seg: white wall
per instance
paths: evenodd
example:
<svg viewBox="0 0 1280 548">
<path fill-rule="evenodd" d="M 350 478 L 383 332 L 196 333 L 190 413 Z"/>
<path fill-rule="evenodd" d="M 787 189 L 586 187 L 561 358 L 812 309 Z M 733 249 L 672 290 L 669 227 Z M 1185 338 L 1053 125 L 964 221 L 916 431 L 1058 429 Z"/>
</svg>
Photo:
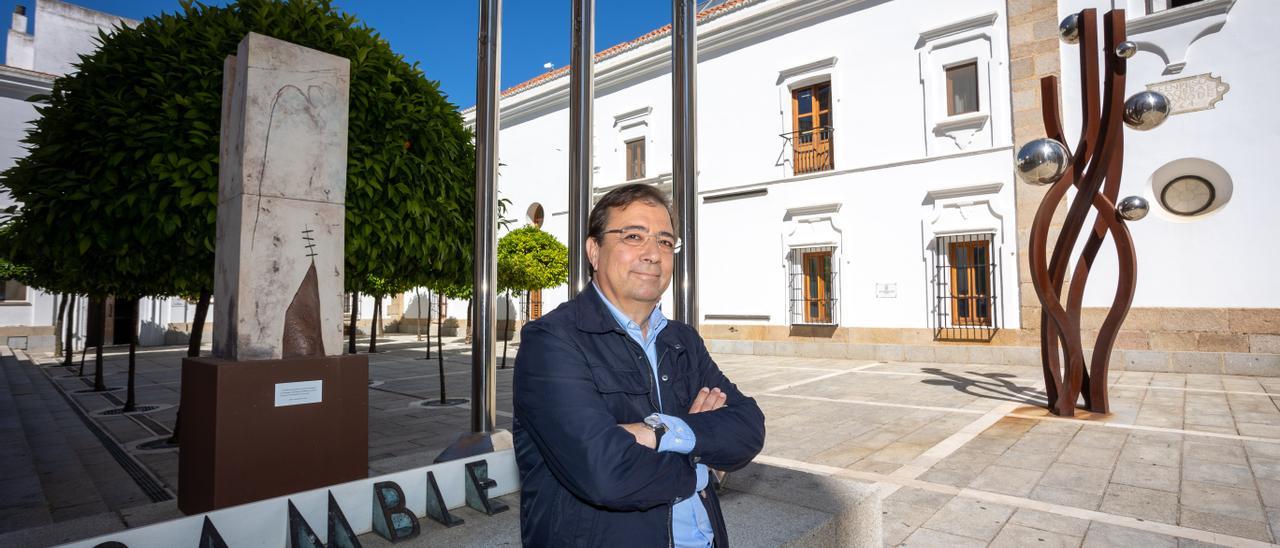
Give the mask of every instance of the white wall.
<svg viewBox="0 0 1280 548">
<path fill-rule="evenodd" d="M 1209 15 L 1129 35 L 1142 49 L 1128 63 L 1126 96 L 1142 91 L 1149 84 L 1203 74 L 1219 77 L 1231 88 L 1212 109 L 1173 115 L 1161 127 L 1145 132 L 1124 129 L 1125 162 L 1120 196 L 1139 195 L 1151 202 L 1153 212 L 1141 222 L 1130 223 L 1139 261 L 1135 307 L 1280 307 L 1280 288 L 1272 278 L 1280 265 L 1280 254 L 1274 252 L 1280 223 L 1274 211 L 1280 195 L 1269 160 L 1280 141 L 1280 113 L 1273 107 L 1275 90 L 1280 87 L 1280 45 L 1273 34 L 1280 25 L 1280 2 L 1236 0 L 1225 15 Z M 1200 158 L 1222 166 L 1231 178 L 1231 199 L 1219 209 L 1194 219 L 1173 215 L 1160 207 L 1151 179 L 1158 168 L 1180 158 Z M 1068 135 L 1079 135 L 1078 51 L 1074 45 L 1062 47 L 1064 114 Z M 1108 242 L 1100 254 L 1084 298 L 1087 306 L 1109 306 L 1115 287 L 1115 252 Z M 1112 2 L 1096 0 L 1064 0 L 1060 5 L 1061 16 L 1093 6 L 1103 13 Z M 1132 29 L 1144 14 L 1141 1 L 1126 13 Z M 1190 6 L 1198 10 L 1232 3 L 1216 0 Z M 1171 64 L 1186 62 L 1178 74 L 1164 74 Z"/>
<path fill-rule="evenodd" d="M 136 21 L 54 0 L 36 0 L 33 40 L 34 53 L 32 66 L 26 68 L 45 73 L 60 75 L 72 72 L 80 54 L 89 53 L 96 49 L 97 34 L 100 29 L 109 33 L 113 27 L 123 23 L 128 26 L 138 25 Z"/>
<path fill-rule="evenodd" d="M 971 223 L 1001 230 L 1005 287 L 1005 325 L 1017 325 L 1017 295 L 1006 31 L 1003 1 L 937 2 L 910 0 L 860 2 L 777 0 L 753 5 L 701 25 L 698 76 L 698 186 L 703 198 L 745 190 L 766 190 L 766 195 L 699 205 L 700 311 L 705 315 L 767 315 L 770 325 L 787 323 L 786 238 L 797 222 L 787 212 L 815 205 L 839 204 L 838 212 L 820 214 L 840 235 L 840 319 L 845 326 L 926 327 L 931 320 L 925 247 L 932 239 L 932 226 L 944 206 L 930 201 L 928 191 L 983 186 L 985 194 L 966 198 L 992 212 Z M 624 183 L 625 141 L 642 135 L 646 140 L 646 179 L 671 173 L 670 41 L 664 38 L 597 64 L 594 139 L 597 189 Z M 544 228 L 564 241 L 567 234 L 568 80 L 567 76 L 504 99 L 499 149 L 502 164 L 499 189 L 519 219 L 532 201 L 541 202 L 548 213 Z M 796 178 L 792 173 L 790 148 L 779 134 L 791 131 L 791 88 L 824 80 L 832 82 L 835 170 Z M 943 65 L 975 56 L 981 64 L 981 111 L 975 120 L 947 120 L 939 86 Z M 544 310 L 549 311 L 566 297 L 563 288 L 544 292 Z M 876 283 L 897 283 L 897 298 L 876 298 Z"/>
</svg>

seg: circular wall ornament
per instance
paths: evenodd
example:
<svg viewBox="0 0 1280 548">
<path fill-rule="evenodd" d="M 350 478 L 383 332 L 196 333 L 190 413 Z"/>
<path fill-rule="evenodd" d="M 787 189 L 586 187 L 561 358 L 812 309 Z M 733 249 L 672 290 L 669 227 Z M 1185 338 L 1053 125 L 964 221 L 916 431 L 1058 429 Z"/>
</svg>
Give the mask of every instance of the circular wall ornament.
<svg viewBox="0 0 1280 548">
<path fill-rule="evenodd" d="M 1154 170 L 1149 180 L 1150 188 L 1146 195 L 1152 203 L 1152 209 L 1166 221 L 1175 222 L 1195 222 L 1213 215 L 1228 205 L 1234 195 L 1234 184 L 1230 173 L 1222 166 L 1208 159 L 1192 157 L 1186 157 L 1171 161 Z"/>
<path fill-rule="evenodd" d="M 1160 194 L 1160 202 L 1168 211 L 1177 215 L 1188 216 L 1193 216 L 1203 212 L 1213 205 L 1216 197 L 1216 191 L 1214 185 L 1205 178 L 1194 175 L 1182 175 L 1172 180 L 1164 186 Z"/>
</svg>

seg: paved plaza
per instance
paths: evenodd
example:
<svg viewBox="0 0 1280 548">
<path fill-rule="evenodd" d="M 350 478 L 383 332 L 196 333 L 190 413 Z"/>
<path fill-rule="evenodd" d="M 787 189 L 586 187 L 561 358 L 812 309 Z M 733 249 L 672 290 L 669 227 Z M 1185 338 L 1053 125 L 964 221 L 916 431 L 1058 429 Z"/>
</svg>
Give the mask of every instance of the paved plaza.
<svg viewBox="0 0 1280 548">
<path fill-rule="evenodd" d="M 1280 539 L 1280 378 L 1117 372 L 1111 374 L 1112 415 L 1062 419 L 1045 414 L 1039 367 L 955 365 L 733 355 L 714 356 L 744 392 L 757 398 L 767 417 L 766 447 L 757 461 L 876 485 L 884 497 L 884 544 L 914 546 L 1164 546 L 1200 545 L 1263 546 Z M 167 437 L 174 422 L 184 348 L 168 347 L 138 352 L 138 403 L 158 407 L 140 415 L 103 414 L 119 407 L 125 392 L 83 393 L 88 384 L 51 360 L 0 349 L 0 519 L 0 545 L 33 544 L 31 531 L 54 522 L 85 536 L 176 517 L 177 451 L 172 449 L 142 449 L 140 445 Z M 425 407 L 421 403 L 439 398 L 437 360 L 423 361 L 424 344 L 411 335 L 389 335 L 370 358 L 370 474 L 424 466 L 470 422 L 467 406 Z M 469 398 L 469 351 L 460 339 L 446 341 L 445 384 L 450 398 Z M 127 355 L 114 348 L 105 361 L 109 388 L 124 387 Z M 499 427 L 510 428 L 510 368 L 498 372 Z M 423 522 L 427 540 L 435 524 Z M 486 539 L 486 546 L 515 539 Z"/>
</svg>

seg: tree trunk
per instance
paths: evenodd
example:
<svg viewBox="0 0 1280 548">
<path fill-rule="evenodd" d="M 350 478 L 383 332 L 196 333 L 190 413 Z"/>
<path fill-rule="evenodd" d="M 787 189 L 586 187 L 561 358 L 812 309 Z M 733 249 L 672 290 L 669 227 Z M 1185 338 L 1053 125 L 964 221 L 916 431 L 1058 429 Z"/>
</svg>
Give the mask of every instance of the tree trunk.
<svg viewBox="0 0 1280 548">
<path fill-rule="evenodd" d="M 55 344 L 54 355 L 57 356 L 61 354 L 62 350 L 62 338 L 58 336 L 62 332 L 68 301 L 68 295 L 64 293 L 60 296 L 58 310 L 55 322 L 54 329 L 55 334 L 54 339 Z"/>
<path fill-rule="evenodd" d="M 504 310 L 506 319 L 503 329 L 503 350 L 500 368 L 505 369 L 509 338 L 508 331 L 514 325 L 511 316 L 511 309 L 510 302 L 512 294 L 509 292 L 506 299 L 504 299 Z"/>
<path fill-rule="evenodd" d="M 416 341 L 422 341 L 421 326 L 422 319 L 421 310 L 421 294 L 420 289 L 415 288 L 415 296 L 417 311 L 415 319 L 416 333 Z"/>
<path fill-rule="evenodd" d="M 427 297 L 428 302 L 426 322 L 427 326 L 427 337 L 426 354 L 425 359 L 431 359 L 431 353 L 430 329 L 431 315 L 432 317 L 431 306 L 432 292 L 429 289 Z M 419 311 L 418 325 L 421 326 L 422 320 L 420 306 Z M 421 304 L 421 300 L 419 300 L 419 305 Z"/>
<path fill-rule="evenodd" d="M 442 346 L 442 331 L 444 315 L 443 312 L 444 300 L 443 295 L 438 303 L 437 316 L 437 356 L 439 373 L 440 393 L 440 401 L 442 405 L 446 403 L 446 395 L 444 375 L 444 364 L 443 366 L 444 356 Z"/>
<path fill-rule="evenodd" d="M 192 324 L 192 330 L 189 337 L 189 343 L 187 357 L 193 358 L 199 357 L 205 323 L 211 300 L 212 292 L 208 289 L 201 289 L 199 299 Z"/>
<path fill-rule="evenodd" d="M 358 307 L 359 301 L 359 295 L 356 291 L 352 293 L 350 328 L 348 354 L 357 354 L 356 340 L 357 334 Z"/>
<path fill-rule="evenodd" d="M 371 329 L 371 337 L 368 349 L 368 353 L 377 353 L 377 349 L 376 347 L 379 324 L 381 320 L 382 306 L 382 302 L 383 296 L 379 295 L 374 297 L 374 308 Z"/>
<path fill-rule="evenodd" d="M 67 316 L 64 349 L 65 351 L 65 359 L 64 366 L 69 367 L 73 366 L 74 350 L 74 339 L 73 335 L 75 326 L 75 315 L 76 297 L 73 293 L 70 297 Z"/>
<path fill-rule="evenodd" d="M 94 391 L 105 391 L 106 387 L 103 381 L 103 347 L 105 344 L 105 329 L 107 317 L 105 302 L 104 298 L 99 297 L 100 309 L 100 319 L 97 332 L 98 344 L 95 351 L 95 372 Z"/>
<path fill-rule="evenodd" d="M 468 326 L 466 332 L 466 338 L 467 342 L 471 341 L 474 335 L 473 322 L 473 316 L 472 312 L 475 305 L 474 295 L 467 307 L 467 322 Z"/>
<path fill-rule="evenodd" d="M 122 412 L 131 412 L 136 410 L 135 386 L 136 364 L 136 349 L 138 341 L 138 324 L 140 299 L 134 298 L 129 300 L 129 345 L 127 391 L 127 397 Z"/>
</svg>

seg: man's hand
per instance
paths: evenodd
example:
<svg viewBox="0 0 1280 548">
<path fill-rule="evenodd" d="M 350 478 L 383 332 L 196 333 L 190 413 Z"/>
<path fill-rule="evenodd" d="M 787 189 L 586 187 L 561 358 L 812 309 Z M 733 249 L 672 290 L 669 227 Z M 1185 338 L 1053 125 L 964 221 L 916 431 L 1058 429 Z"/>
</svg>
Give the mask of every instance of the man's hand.
<svg viewBox="0 0 1280 548">
<path fill-rule="evenodd" d="M 642 423 L 630 423 L 618 425 L 626 430 L 635 437 L 636 443 L 652 449 L 656 450 L 657 446 L 656 433 L 646 425 Z"/>
<path fill-rule="evenodd" d="M 699 391 L 688 413 L 691 414 L 713 411 L 724 406 L 727 399 L 727 394 L 723 393 L 719 388 L 711 389 L 704 387 Z"/>
</svg>

